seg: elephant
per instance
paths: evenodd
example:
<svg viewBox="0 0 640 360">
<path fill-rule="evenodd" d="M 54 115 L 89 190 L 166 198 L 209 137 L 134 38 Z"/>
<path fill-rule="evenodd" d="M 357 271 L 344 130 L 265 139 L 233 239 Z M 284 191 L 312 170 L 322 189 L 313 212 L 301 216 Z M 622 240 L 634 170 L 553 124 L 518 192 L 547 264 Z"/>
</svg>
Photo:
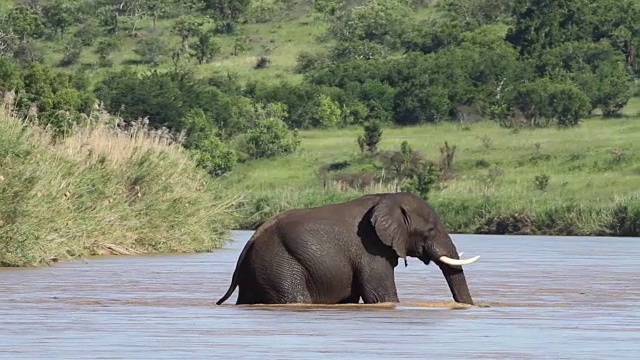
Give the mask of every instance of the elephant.
<svg viewBox="0 0 640 360">
<path fill-rule="evenodd" d="M 432 260 L 441 270 L 456 303 L 474 305 L 462 266 L 476 261 L 479 256 L 462 261 L 453 242 L 436 212 L 425 200 L 409 192 L 367 194 L 345 202 L 328 204 L 315 207 L 291 209 L 277 214 L 260 225 L 241 251 L 228 290 L 215 304 L 220 305 L 230 297 L 238 286 L 239 290 L 236 304 L 342 304 L 359 303 L 361 298 L 364 304 L 387 303 L 399 303 L 393 271 L 402 257 L 407 267 L 407 256 L 418 258 L 427 266 Z"/>
</svg>

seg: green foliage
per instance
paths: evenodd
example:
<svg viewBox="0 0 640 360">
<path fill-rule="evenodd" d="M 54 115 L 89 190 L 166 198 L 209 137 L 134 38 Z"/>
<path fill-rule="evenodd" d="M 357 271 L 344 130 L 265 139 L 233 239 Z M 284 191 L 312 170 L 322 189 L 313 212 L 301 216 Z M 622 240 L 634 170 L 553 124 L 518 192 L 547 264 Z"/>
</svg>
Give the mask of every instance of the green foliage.
<svg viewBox="0 0 640 360">
<path fill-rule="evenodd" d="M 54 0 L 44 4 L 42 8 L 42 14 L 45 24 L 55 32 L 60 34 L 61 40 L 64 36 L 65 30 L 73 24 L 76 19 L 74 15 L 78 12 L 75 3 L 63 0 Z"/>
<path fill-rule="evenodd" d="M 341 8 L 331 26 L 329 32 L 338 42 L 371 42 L 386 46 L 390 48 L 395 48 L 399 46 L 398 40 L 406 30 L 406 19 L 409 15 L 411 10 L 406 1 L 402 0 L 367 0 L 363 2 L 362 6 L 346 7 Z"/>
<path fill-rule="evenodd" d="M 218 137 L 212 132 L 211 131 L 201 134 L 201 140 L 190 149 L 194 153 L 198 166 L 204 168 L 211 176 L 220 176 L 232 170 L 237 160 L 236 152 L 231 149 L 228 149 Z"/>
<path fill-rule="evenodd" d="M 245 16 L 247 20 L 253 23 L 266 23 L 280 20 L 287 4 L 281 0 L 252 0 L 249 4 L 246 10 Z"/>
<path fill-rule="evenodd" d="M 312 127 L 327 128 L 335 127 L 341 123 L 341 110 L 337 103 L 331 99 L 327 94 L 318 94 L 315 100 L 310 105 L 307 111 L 305 123 L 308 124 Z"/>
<path fill-rule="evenodd" d="M 560 126 L 573 126 L 578 124 L 580 120 L 586 116 L 589 109 L 589 99 L 579 88 L 571 84 L 554 84 L 548 91 L 548 113 L 545 115 L 555 120 L 555 123 Z"/>
<path fill-rule="evenodd" d="M 9 58 L 4 56 L 0 56 L 0 93 L 4 93 L 13 90 L 19 90 L 23 87 L 22 80 L 22 74 L 18 66 L 9 60 Z"/>
<path fill-rule="evenodd" d="M 95 101 L 94 95 L 83 88 L 81 82 L 76 82 L 77 78 L 62 72 L 55 71 L 48 67 L 37 63 L 24 68 L 12 66 L 7 62 L 0 61 L 0 74 L 6 76 L 0 86 L 5 87 L 4 91 L 16 91 L 14 100 L 17 112 L 25 116 L 29 116 L 29 119 L 36 120 L 39 124 L 50 127 L 54 132 L 60 135 L 67 134 L 74 125 L 82 122 L 91 109 Z"/>
<path fill-rule="evenodd" d="M 590 111 L 600 108 L 605 115 L 613 115 L 618 113 L 627 102 L 631 96 L 629 75 L 624 63 L 620 61 L 620 52 L 612 47 L 608 42 L 569 42 L 542 53 L 540 60 L 537 65 L 540 76 L 549 76 L 561 80 L 573 81 L 589 97 L 590 105 Z"/>
<path fill-rule="evenodd" d="M 516 88 L 513 93 L 509 95 L 511 105 L 525 118 L 527 126 L 545 126 L 551 122 L 559 126 L 573 126 L 578 124 L 580 120 L 586 116 L 589 109 L 589 99 L 580 89 L 573 84 L 569 83 L 558 83 L 546 78 L 542 78 L 521 85 Z"/>
<path fill-rule="evenodd" d="M 230 32 L 229 24 L 238 21 L 242 17 L 249 6 L 251 0 L 202 0 L 204 10 L 208 12 L 213 19 L 221 23 L 219 28 L 228 30 L 224 32 Z"/>
<path fill-rule="evenodd" d="M 79 61 L 82 54 L 83 48 L 82 42 L 77 39 L 73 39 L 67 42 L 64 49 L 63 57 L 60 61 L 59 66 L 69 66 L 75 64 Z"/>
<path fill-rule="evenodd" d="M 513 2 L 508 0 L 445 0 L 442 5 L 444 9 L 454 21 L 457 21 L 468 27 L 480 26 L 508 20 L 512 11 Z"/>
<path fill-rule="evenodd" d="M 549 175 L 545 174 L 539 174 L 541 175 L 536 175 L 534 178 L 534 182 L 535 188 L 542 191 L 546 189 L 548 186 L 550 178 Z"/>
<path fill-rule="evenodd" d="M 383 133 L 380 121 L 372 120 L 363 125 L 364 134 L 358 137 L 357 141 L 361 151 L 362 152 L 366 151 L 372 154 L 376 153 L 378 145 L 382 138 L 382 133 Z"/>
<path fill-rule="evenodd" d="M 251 127 L 243 136 L 240 146 L 240 150 L 252 159 L 269 158 L 293 153 L 300 146 L 300 141 L 297 130 L 293 130 L 289 129 L 284 121 L 287 113 L 285 104 L 274 103 L 263 106 L 259 105 L 255 105 Z"/>
<path fill-rule="evenodd" d="M 427 122 L 438 122 L 447 117 L 451 104 L 448 98 L 447 90 L 440 86 L 434 86 L 428 83 L 427 79 L 422 78 L 402 86 L 398 91 L 396 95 L 394 114 L 394 118 L 395 122 L 401 125 L 409 125 Z"/>
<path fill-rule="evenodd" d="M 43 19 L 38 11 L 34 8 L 27 5 L 18 5 L 13 7 L 6 13 L 2 17 L 2 25 L 0 25 L 1 30 L 14 34 L 19 37 L 22 41 L 26 41 L 28 37 L 36 37 L 41 35 L 44 27 Z"/>
<path fill-rule="evenodd" d="M 199 64 L 206 63 L 212 61 L 214 57 L 220 53 L 221 49 L 217 42 L 214 40 L 213 35 L 209 30 L 205 32 L 200 32 L 197 37 L 196 42 L 192 45 L 192 49 L 191 56 L 195 57 Z"/>
<path fill-rule="evenodd" d="M 164 57 L 168 56 L 170 52 L 170 45 L 166 42 L 166 38 L 160 33 L 152 32 L 139 40 L 135 49 L 134 52 L 140 56 L 142 63 L 154 66 L 158 66 Z"/>
<path fill-rule="evenodd" d="M 558 46 L 565 42 L 585 40 L 590 38 L 589 24 L 586 18 L 590 9 L 589 0 L 564 0 L 560 1 L 550 0 L 516 0 L 514 6 L 515 24 L 509 31 L 506 37 L 508 41 L 519 49 L 521 55 L 530 56 Z M 567 26 L 572 23 L 576 24 L 573 26 Z"/>
<path fill-rule="evenodd" d="M 410 169 L 408 178 L 401 189 L 404 191 L 411 192 L 428 201 L 428 195 L 440 177 L 440 171 L 436 166 L 431 163 L 423 163 L 418 166 Z"/>
<path fill-rule="evenodd" d="M 125 130 L 108 125 L 114 119 L 106 119 L 91 127 L 83 127 L 72 136 L 53 142 L 50 133 L 5 114 L 3 106 L 0 116 L 0 266 L 36 266 L 90 255 L 210 251 L 221 246 L 234 222 L 233 207 L 236 199 L 203 171 L 198 170 L 194 161 L 176 144 L 165 141 L 145 127 Z"/>
<path fill-rule="evenodd" d="M 112 38 L 103 38 L 99 40 L 95 49 L 95 52 L 98 56 L 98 65 L 102 67 L 112 67 L 112 62 L 109 57 L 113 52 L 119 49 L 120 43 L 116 39 Z"/>
<path fill-rule="evenodd" d="M 184 51 L 188 51 L 189 47 L 189 42 L 191 38 L 192 38 L 201 32 L 201 27 L 207 23 L 208 19 L 204 17 L 200 16 L 188 15 L 181 15 L 175 22 L 172 27 L 172 31 L 179 36 L 182 41 L 182 47 Z"/>
<path fill-rule="evenodd" d="M 244 131 L 248 124 L 242 122 L 250 116 L 248 106 L 249 100 L 240 95 L 226 94 L 214 86 L 208 84 L 206 79 L 197 79 L 192 72 L 185 70 L 172 70 L 161 72 L 155 70 L 145 74 L 140 74 L 130 69 L 124 69 L 120 71 L 109 72 L 104 79 L 98 86 L 97 92 L 110 112 L 119 112 L 123 118 L 128 121 L 147 117 L 153 126 L 165 126 L 172 130 L 179 131 L 183 129 L 181 121 L 191 109 L 200 108 L 224 136 L 231 136 L 239 131 Z"/>
</svg>

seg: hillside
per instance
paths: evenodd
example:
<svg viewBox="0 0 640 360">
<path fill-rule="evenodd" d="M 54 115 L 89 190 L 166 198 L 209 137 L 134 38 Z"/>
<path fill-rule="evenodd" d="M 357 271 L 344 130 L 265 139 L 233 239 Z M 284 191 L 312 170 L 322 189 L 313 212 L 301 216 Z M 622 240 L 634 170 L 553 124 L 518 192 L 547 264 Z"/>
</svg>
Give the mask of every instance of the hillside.
<svg viewBox="0 0 640 360">
<path fill-rule="evenodd" d="M 637 140 L 640 129 L 640 99 L 636 98 L 624 111 L 629 117 L 618 119 L 593 119 L 586 121 L 577 129 L 567 130 L 549 129 L 514 131 L 502 128 L 492 122 L 478 122 L 467 129 L 453 123 L 384 129 L 380 146 L 381 150 L 399 150 L 402 141 L 406 141 L 417 151 L 437 162 L 441 157 L 439 149 L 446 141 L 456 149 L 453 166 L 456 175 L 437 184 L 429 194 L 429 199 L 452 231 L 463 233 L 503 233 L 581 235 L 638 235 L 640 219 L 640 145 Z M 331 131 L 305 131 L 301 133 L 302 143 L 299 153 L 274 160 L 260 160 L 239 167 L 224 180 L 225 186 L 236 191 L 247 191 L 249 204 L 241 228 L 251 228 L 276 212 L 293 207 L 319 205 L 328 201 L 346 200 L 365 193 L 397 190 L 390 172 L 385 180 L 378 180 L 386 169 L 363 160 L 355 140 L 363 129 L 352 128 Z M 319 170 L 327 164 L 339 164 L 346 162 L 352 165 L 334 172 L 324 173 Z M 355 178 L 364 180 L 379 178 L 367 185 L 349 185 Z"/>
<path fill-rule="evenodd" d="M 243 215 L 235 227 L 252 228 L 273 213 L 292 207 L 320 205 L 375 191 L 412 191 L 430 200 L 442 215 L 451 231 L 464 232 L 609 235 L 640 235 L 639 169 L 638 146 L 634 137 L 640 118 L 640 3 L 630 0 L 570 0 L 539 8 L 537 2 L 497 0 L 316 0 L 78 0 L 12 1 L 0 4 L 0 93 L 17 117 L 37 129 L 46 128 L 57 142 L 74 137 L 77 131 L 92 125 L 90 120 L 98 109 L 113 114 L 121 130 L 135 132 L 138 123 L 174 136 L 192 162 L 224 188 L 225 196 L 245 194 L 236 207 Z"/>
</svg>

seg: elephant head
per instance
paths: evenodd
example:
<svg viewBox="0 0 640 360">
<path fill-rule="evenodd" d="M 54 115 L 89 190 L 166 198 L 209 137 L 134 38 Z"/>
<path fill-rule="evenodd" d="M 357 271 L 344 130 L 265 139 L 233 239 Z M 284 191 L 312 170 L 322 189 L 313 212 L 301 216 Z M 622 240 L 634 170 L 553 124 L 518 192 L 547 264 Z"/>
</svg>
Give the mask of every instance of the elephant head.
<svg viewBox="0 0 640 360">
<path fill-rule="evenodd" d="M 477 260 L 479 256 L 461 261 L 458 252 L 454 244 L 435 211 L 422 199 L 410 193 L 396 193 L 381 197 L 379 202 L 371 209 L 371 222 L 380 240 L 395 251 L 398 256 L 406 260 L 406 256 L 417 257 L 427 265 L 431 260 L 438 265 L 446 280 L 453 297 L 456 302 L 474 305 L 468 288 L 462 265 L 469 264 Z"/>
</svg>

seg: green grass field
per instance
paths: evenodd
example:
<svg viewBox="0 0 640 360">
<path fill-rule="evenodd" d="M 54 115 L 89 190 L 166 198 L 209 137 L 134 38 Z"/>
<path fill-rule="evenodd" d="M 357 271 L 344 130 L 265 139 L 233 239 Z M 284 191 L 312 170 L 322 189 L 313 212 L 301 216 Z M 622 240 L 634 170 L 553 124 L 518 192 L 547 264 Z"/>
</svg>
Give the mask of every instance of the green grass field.
<svg viewBox="0 0 640 360">
<path fill-rule="evenodd" d="M 536 233 L 593 234 L 610 233 L 599 220 L 589 218 L 611 210 L 619 203 L 631 204 L 640 210 L 640 115 L 613 119 L 592 118 L 584 121 L 578 128 L 565 130 L 552 128 L 518 131 L 502 128 L 494 122 L 478 122 L 465 129 L 455 122 L 402 128 L 385 128 L 379 147 L 384 150 L 398 150 L 402 141 L 406 140 L 414 149 L 422 152 L 431 160 L 438 161 L 440 155 L 439 148 L 445 142 L 457 146 L 453 166 L 456 171 L 455 177 L 442 183 L 439 189 L 431 191 L 430 199 L 455 231 L 476 232 L 482 223 L 492 216 L 506 216 L 512 213 L 538 213 L 538 219 L 545 213 L 567 207 L 580 208 L 581 214 L 566 212 L 566 216 L 583 216 L 574 219 L 570 229 L 545 226 L 530 231 Z M 274 160 L 257 161 L 239 166 L 223 181 L 228 188 L 246 192 L 259 205 L 248 206 L 245 226 L 283 209 L 298 206 L 311 206 L 326 202 L 350 198 L 366 192 L 390 190 L 383 186 L 369 189 L 340 191 L 334 186 L 325 187 L 317 172 L 321 165 L 352 159 L 360 153 L 355 139 L 363 131 L 359 128 L 303 131 L 301 150 L 295 154 Z M 451 202 L 456 202 L 463 207 L 475 203 L 479 208 L 466 210 L 458 214 L 449 214 Z M 627 115 L 637 114 L 640 99 L 634 98 L 625 111 Z M 539 180 L 536 184 L 536 176 L 549 176 L 546 186 Z M 489 211 L 496 214 L 476 214 L 476 210 Z"/>
<path fill-rule="evenodd" d="M 266 23 L 241 25 L 235 34 L 217 35 L 215 39 L 221 48 L 220 53 L 210 62 L 198 66 L 196 59 L 186 56 L 181 64 L 194 67 L 196 73 L 204 76 L 217 72 L 238 74 L 241 82 L 256 80 L 274 81 L 285 80 L 296 83 L 302 76 L 293 72 L 299 54 L 304 51 L 313 52 L 327 50 L 333 42 L 318 39 L 326 32 L 329 23 L 310 16 L 306 16 L 297 19 Z M 139 40 L 153 30 L 151 20 L 145 19 L 139 21 L 137 31 L 140 35 L 140 38 L 134 38 L 126 31 L 122 31 L 118 37 L 119 48 L 109 55 L 114 67 L 99 68 L 95 64 L 98 58 L 95 52 L 96 46 L 85 47 L 79 60 L 76 64 L 61 69 L 72 72 L 84 69 L 97 76 L 93 80 L 99 80 L 107 71 L 116 70 L 125 66 L 144 71 L 149 70 L 149 65 L 138 63 L 140 57 L 135 52 Z M 63 56 L 63 42 L 38 41 L 38 46 L 43 50 L 46 65 L 57 66 Z M 157 31 L 161 32 L 166 39 L 171 49 L 179 47 L 180 38 L 170 30 L 175 20 L 164 20 L 157 23 Z M 232 55 L 236 38 L 247 37 L 246 49 L 238 55 Z M 271 59 L 267 69 L 254 69 L 257 59 L 261 54 Z M 167 54 L 156 68 L 167 69 L 175 66 Z M 76 29 L 71 29 L 70 34 Z M 68 35 L 67 40 L 72 37 Z"/>
</svg>

